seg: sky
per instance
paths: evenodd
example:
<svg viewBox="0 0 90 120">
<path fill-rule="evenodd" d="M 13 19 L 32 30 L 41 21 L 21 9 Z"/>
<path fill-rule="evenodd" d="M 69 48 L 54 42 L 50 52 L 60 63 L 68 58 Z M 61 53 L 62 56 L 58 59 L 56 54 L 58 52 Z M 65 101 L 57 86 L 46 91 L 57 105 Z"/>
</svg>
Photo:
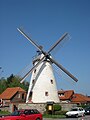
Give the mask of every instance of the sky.
<svg viewBox="0 0 90 120">
<path fill-rule="evenodd" d="M 65 90 L 73 90 L 77 93 L 80 93 L 86 95 L 90 95 L 90 0 L 0 0 L 0 67 L 2 67 L 2 69 L 0 69 L 0 78 L 3 77 L 7 78 L 8 77 L 12 74 L 16 75 L 27 65 L 31 66 L 30 65 L 32 64 L 32 60 L 36 53 L 36 48 L 23 36 L 17 31 L 17 28 L 22 28 L 28 36 L 38 44 L 43 46 L 44 51 L 48 51 L 53 44 L 66 32 L 68 32 L 70 36 L 70 40 L 68 39 L 64 40 L 64 43 L 59 44 L 59 49 L 55 48 L 56 50 L 51 53 L 53 57 L 57 62 L 61 64 L 69 71 L 78 79 L 77 83 L 73 82 L 73 80 L 65 75 L 63 72 L 59 71 L 59 69 L 55 67 L 54 70 L 59 72 L 59 74 L 58 75 L 55 71 L 55 76 L 58 90 L 62 89 Z"/>
</svg>

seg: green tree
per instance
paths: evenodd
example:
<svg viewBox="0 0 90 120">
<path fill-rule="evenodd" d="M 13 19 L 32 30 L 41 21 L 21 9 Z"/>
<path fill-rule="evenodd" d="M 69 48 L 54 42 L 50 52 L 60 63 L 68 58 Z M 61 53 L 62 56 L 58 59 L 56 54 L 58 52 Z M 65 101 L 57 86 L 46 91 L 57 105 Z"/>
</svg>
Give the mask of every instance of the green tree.
<svg viewBox="0 0 90 120">
<path fill-rule="evenodd" d="M 14 76 L 15 75 L 11 74 L 10 77 L 7 78 L 7 83 L 8 85 L 13 82 Z"/>
<path fill-rule="evenodd" d="M 26 82 L 20 83 L 20 79 L 22 79 L 18 76 L 14 76 L 12 73 L 10 76 L 10 78 L 9 76 L 6 80 L 5 78 L 0 79 L 0 93 L 2 93 L 6 88 L 11 87 L 20 87 L 27 91 L 28 89 L 29 83 L 25 81 Z"/>
<path fill-rule="evenodd" d="M 0 79 L 0 95 L 7 87 L 6 79 L 3 77 Z"/>
</svg>

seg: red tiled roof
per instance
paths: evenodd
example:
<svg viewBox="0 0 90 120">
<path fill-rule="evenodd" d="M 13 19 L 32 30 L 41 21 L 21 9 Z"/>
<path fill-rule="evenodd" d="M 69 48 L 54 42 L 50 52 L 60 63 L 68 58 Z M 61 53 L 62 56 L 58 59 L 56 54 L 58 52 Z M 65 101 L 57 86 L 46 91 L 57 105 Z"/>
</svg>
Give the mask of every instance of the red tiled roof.
<svg viewBox="0 0 90 120">
<path fill-rule="evenodd" d="M 65 91 L 61 90 L 62 91 L 58 91 L 58 94 L 65 94 L 63 96 L 59 96 L 60 100 L 69 100 L 72 96 L 74 93 L 74 91 L 73 90 L 69 90 Z"/>
<path fill-rule="evenodd" d="M 87 102 L 90 102 L 90 98 L 81 94 L 74 94 L 72 100 L 72 102 L 76 103 L 79 102 L 83 102 L 81 103 L 85 102 L 83 103 Z"/>
<path fill-rule="evenodd" d="M 26 91 L 19 87 L 15 87 L 11 88 L 7 88 L 1 95 L 0 93 L 0 99 L 10 99 L 18 92 L 26 92 Z"/>
<path fill-rule="evenodd" d="M 64 100 L 69 100 L 73 103 L 84 103 L 89 102 L 90 104 L 90 97 L 85 96 L 81 94 L 74 93 L 74 91 L 72 90 L 68 90 L 66 91 L 62 90 L 57 92 L 59 93 L 57 94 L 60 94 L 59 98 L 61 99 L 59 100 L 66 101 Z"/>
</svg>

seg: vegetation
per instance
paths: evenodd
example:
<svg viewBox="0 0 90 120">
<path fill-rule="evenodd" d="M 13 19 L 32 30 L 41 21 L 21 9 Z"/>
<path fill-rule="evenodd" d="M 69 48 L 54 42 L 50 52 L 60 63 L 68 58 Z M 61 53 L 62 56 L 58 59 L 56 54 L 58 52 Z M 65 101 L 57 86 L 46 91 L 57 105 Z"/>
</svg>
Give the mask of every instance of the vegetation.
<svg viewBox="0 0 90 120">
<path fill-rule="evenodd" d="M 0 115 L 9 115 L 10 113 L 11 112 L 5 111 L 1 111 L 0 109 Z"/>
<path fill-rule="evenodd" d="M 63 115 L 59 115 L 61 114 L 55 115 L 51 114 L 53 115 L 47 114 L 43 114 L 43 118 L 65 118 L 67 116 Z"/>
<path fill-rule="evenodd" d="M 21 85 L 20 81 L 20 77 L 19 76 L 15 76 L 12 74 L 11 73 L 10 77 L 9 77 L 5 79 L 6 78 L 1 78 L 0 81 L 0 95 L 6 88 L 11 87 L 20 87 L 27 91 L 28 89 L 29 83 L 27 82 L 23 82 Z"/>
<path fill-rule="evenodd" d="M 60 111 L 62 109 L 61 105 L 57 104 L 54 104 L 53 106 L 53 110 L 56 111 Z"/>
<path fill-rule="evenodd" d="M 78 107 L 80 107 L 85 108 L 90 106 L 90 104 L 81 104 L 83 105 L 78 105 Z"/>
<path fill-rule="evenodd" d="M 60 104 L 53 104 L 49 106 L 52 106 L 53 106 L 51 111 L 50 109 L 49 111 L 49 107 L 48 108 L 49 105 L 46 106 L 46 110 L 43 115 L 44 118 L 65 118 L 66 116 L 65 115 L 67 111 L 62 111 L 62 108 Z"/>
</svg>

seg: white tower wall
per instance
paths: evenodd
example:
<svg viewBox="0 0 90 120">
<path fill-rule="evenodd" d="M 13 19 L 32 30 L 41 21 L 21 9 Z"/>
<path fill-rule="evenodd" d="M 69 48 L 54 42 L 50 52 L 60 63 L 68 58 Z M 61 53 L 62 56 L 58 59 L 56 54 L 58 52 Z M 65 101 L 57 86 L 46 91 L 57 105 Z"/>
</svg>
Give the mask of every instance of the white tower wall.
<svg viewBox="0 0 90 120">
<path fill-rule="evenodd" d="M 43 61 L 33 72 L 31 78 L 30 84 L 29 91 L 32 91 L 32 95 L 31 100 L 33 103 L 45 103 L 51 101 L 52 101 L 56 103 L 60 102 L 59 99 L 57 91 L 56 83 L 52 67 L 52 63 L 48 60 L 49 61 Z"/>
</svg>

